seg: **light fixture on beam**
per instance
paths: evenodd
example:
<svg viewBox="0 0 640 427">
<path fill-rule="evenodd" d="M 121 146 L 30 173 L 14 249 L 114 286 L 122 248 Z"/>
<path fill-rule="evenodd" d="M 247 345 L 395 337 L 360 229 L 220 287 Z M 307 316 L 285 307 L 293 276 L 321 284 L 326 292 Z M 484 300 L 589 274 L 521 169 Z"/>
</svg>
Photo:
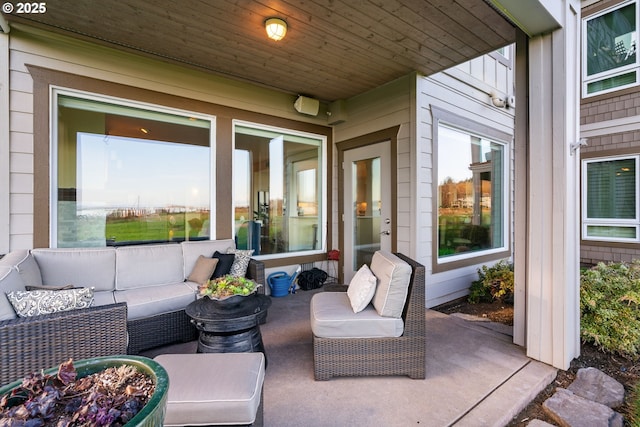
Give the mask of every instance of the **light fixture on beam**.
<svg viewBox="0 0 640 427">
<path fill-rule="evenodd" d="M 277 18 L 268 18 L 265 22 L 265 27 L 268 37 L 275 41 L 279 41 L 285 37 L 287 30 L 287 23 L 283 19 Z"/>
</svg>

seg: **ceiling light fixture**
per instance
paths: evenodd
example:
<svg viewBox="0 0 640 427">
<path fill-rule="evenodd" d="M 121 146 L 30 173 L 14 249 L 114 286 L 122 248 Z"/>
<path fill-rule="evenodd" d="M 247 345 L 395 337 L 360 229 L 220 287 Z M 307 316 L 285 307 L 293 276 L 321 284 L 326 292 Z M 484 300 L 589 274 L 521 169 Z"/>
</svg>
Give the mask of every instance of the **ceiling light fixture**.
<svg viewBox="0 0 640 427">
<path fill-rule="evenodd" d="M 275 41 L 279 41 L 285 37 L 287 30 L 287 23 L 283 20 L 279 18 L 268 18 L 265 22 L 265 27 L 268 37 Z"/>
</svg>

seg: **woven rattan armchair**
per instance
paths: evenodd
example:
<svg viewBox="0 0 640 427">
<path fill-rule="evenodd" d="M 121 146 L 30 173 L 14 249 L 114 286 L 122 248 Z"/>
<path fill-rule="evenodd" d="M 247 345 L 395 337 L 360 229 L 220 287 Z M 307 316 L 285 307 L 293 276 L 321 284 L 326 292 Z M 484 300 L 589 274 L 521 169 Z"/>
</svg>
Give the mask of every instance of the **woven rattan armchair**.
<svg viewBox="0 0 640 427">
<path fill-rule="evenodd" d="M 407 299 L 402 316 L 404 323 L 404 333 L 399 337 L 371 338 L 323 338 L 313 335 L 314 372 L 316 380 L 327 380 L 334 376 L 373 376 L 406 375 L 414 379 L 425 379 L 426 352 L 425 345 L 425 270 L 424 266 L 401 254 L 395 253 L 398 257 L 410 264 L 412 270 Z"/>
<path fill-rule="evenodd" d="M 127 305 L 121 303 L 31 317 L 0 321 L 0 386 L 23 378 L 31 372 L 56 366 L 70 358 L 77 360 L 107 355 L 126 354 L 127 346 Z"/>
</svg>

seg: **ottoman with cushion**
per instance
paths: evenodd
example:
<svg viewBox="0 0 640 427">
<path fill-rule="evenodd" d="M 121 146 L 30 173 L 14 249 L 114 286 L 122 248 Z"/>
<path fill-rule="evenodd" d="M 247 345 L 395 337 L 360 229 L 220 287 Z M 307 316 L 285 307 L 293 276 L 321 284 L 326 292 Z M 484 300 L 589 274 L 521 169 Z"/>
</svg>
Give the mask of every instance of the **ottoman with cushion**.
<svg viewBox="0 0 640 427">
<path fill-rule="evenodd" d="M 169 386 L 167 408 L 164 426 L 240 425 L 263 426 L 263 416 L 262 393 L 265 371 L 265 363 L 264 354 L 259 353 L 209 353 L 187 354 L 162 354 L 154 359 L 167 370 L 169 377 Z"/>
</svg>

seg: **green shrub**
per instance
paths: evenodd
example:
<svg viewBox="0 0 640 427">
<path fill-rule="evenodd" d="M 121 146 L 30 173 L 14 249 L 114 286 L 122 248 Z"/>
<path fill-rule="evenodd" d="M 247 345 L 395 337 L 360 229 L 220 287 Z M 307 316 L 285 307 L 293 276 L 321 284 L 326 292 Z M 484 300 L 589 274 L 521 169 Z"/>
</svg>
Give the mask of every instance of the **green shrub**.
<svg viewBox="0 0 640 427">
<path fill-rule="evenodd" d="M 632 390 L 630 399 L 629 400 L 629 413 L 626 420 L 630 426 L 636 427 L 640 427 L 640 382 L 636 384 Z"/>
<path fill-rule="evenodd" d="M 623 263 L 600 263 L 594 267 L 581 273 L 580 299 L 581 319 L 581 336 L 584 341 L 591 342 L 600 349 L 609 352 L 636 358 L 640 355 L 640 260 L 634 260 L 631 264 Z"/>
<path fill-rule="evenodd" d="M 490 267 L 485 265 L 478 269 L 478 279 L 472 282 L 468 299 L 469 303 L 488 302 L 499 300 L 505 302 L 512 301 L 514 288 L 514 279 L 513 264 L 505 260 L 502 260 Z"/>
</svg>

